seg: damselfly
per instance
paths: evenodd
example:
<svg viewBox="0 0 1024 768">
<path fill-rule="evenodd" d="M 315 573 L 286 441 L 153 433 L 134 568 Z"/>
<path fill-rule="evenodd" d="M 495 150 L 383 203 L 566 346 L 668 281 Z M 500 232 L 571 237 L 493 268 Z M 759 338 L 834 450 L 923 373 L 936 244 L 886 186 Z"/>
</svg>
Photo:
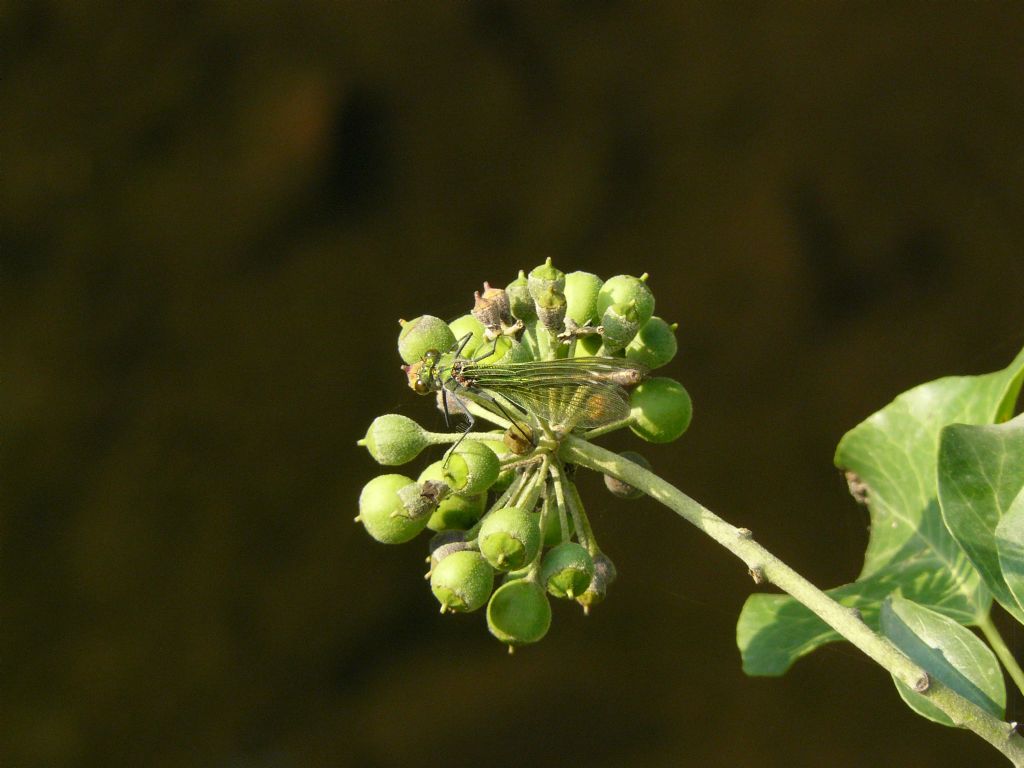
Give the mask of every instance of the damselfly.
<svg viewBox="0 0 1024 768">
<path fill-rule="evenodd" d="M 539 418 L 553 431 L 563 433 L 599 427 L 626 419 L 630 412 L 628 388 L 642 381 L 648 370 L 643 366 L 623 358 L 603 357 L 585 357 L 491 365 L 460 357 L 457 350 L 443 355 L 435 350 L 428 351 L 420 363 L 405 368 L 411 387 L 420 394 L 440 391 L 447 412 L 447 396 L 465 397 L 516 422 L 501 403 L 506 400 L 524 413 Z M 474 417 L 466 410 L 472 429 Z"/>
</svg>

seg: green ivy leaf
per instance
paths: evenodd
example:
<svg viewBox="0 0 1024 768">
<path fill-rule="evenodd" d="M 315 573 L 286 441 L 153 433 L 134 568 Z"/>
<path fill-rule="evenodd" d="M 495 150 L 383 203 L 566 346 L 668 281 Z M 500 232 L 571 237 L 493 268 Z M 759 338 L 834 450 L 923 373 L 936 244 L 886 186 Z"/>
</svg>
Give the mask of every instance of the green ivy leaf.
<svg viewBox="0 0 1024 768">
<path fill-rule="evenodd" d="M 977 636 L 954 620 L 899 596 L 893 596 L 883 601 L 880 619 L 882 633 L 911 659 L 925 670 L 931 678 L 940 682 L 1002 720 L 1006 696 L 1004 681 L 995 655 Z M 894 678 L 897 689 L 907 705 L 926 718 L 945 725 L 954 726 L 953 721 L 924 696 Z"/>
<path fill-rule="evenodd" d="M 1019 608 L 1024 606 L 1024 488 L 1009 506 L 996 528 L 995 534 L 999 561 L 1003 577 Z"/>
<path fill-rule="evenodd" d="M 827 592 L 843 604 L 858 608 L 870 626 L 877 627 L 881 602 L 898 589 L 902 595 L 962 623 L 970 623 L 987 614 L 991 598 L 981 578 L 943 523 L 937 499 L 937 463 L 940 431 L 950 423 L 986 424 L 1009 419 L 1024 376 L 1024 349 L 1006 369 L 987 375 L 943 378 L 909 390 L 846 434 L 836 450 L 835 465 L 854 473 L 866 490 L 872 525 L 863 568 L 856 581 Z M 747 599 L 736 629 L 745 672 L 754 675 L 782 675 L 800 656 L 841 637 L 790 597 L 782 595 L 754 595 Z"/>
<path fill-rule="evenodd" d="M 938 477 L 939 500 L 943 519 L 949 531 L 962 548 L 992 594 L 1019 622 L 1024 623 L 1024 611 L 1011 592 L 1003 576 L 997 548 L 996 527 L 1024 486 L 1024 414 L 1002 425 L 988 426 L 950 425 L 942 430 L 939 454 Z"/>
</svg>

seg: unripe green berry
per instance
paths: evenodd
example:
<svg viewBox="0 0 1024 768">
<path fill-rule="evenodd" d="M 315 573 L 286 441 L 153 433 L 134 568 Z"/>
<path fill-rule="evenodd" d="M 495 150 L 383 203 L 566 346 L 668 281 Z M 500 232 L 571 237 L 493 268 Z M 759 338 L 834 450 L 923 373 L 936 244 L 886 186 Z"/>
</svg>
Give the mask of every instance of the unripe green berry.
<svg viewBox="0 0 1024 768">
<path fill-rule="evenodd" d="M 509 449 L 504 441 L 505 430 L 493 430 L 489 433 L 495 435 L 495 440 L 487 440 L 483 442 L 500 458 L 509 454 Z M 489 490 L 493 493 L 500 493 L 507 489 L 515 477 L 515 469 L 504 469 L 500 471 L 498 478 Z"/>
<path fill-rule="evenodd" d="M 568 530 L 563 537 L 561 526 L 561 518 L 554 509 L 555 514 L 545 516 L 542 522 L 542 527 L 543 543 L 544 547 L 551 547 L 561 543 L 566 538 L 573 535 L 575 529 L 572 517 L 567 514 L 566 521 Z"/>
<path fill-rule="evenodd" d="M 438 546 L 431 551 L 428 561 L 430 565 L 430 570 L 426 576 L 428 579 L 433 575 L 433 571 L 439 563 L 452 554 L 457 552 L 470 550 L 476 551 L 475 543 L 467 541 L 453 541 Z M 454 533 L 465 533 L 460 531 Z"/>
<path fill-rule="evenodd" d="M 467 439 L 462 442 L 448 458 L 443 478 L 458 495 L 475 495 L 488 490 L 497 479 L 500 472 L 500 463 L 495 453 L 481 441 Z"/>
<path fill-rule="evenodd" d="M 525 362 L 533 358 L 525 345 L 506 336 L 500 336 L 494 341 L 484 340 L 476 351 L 478 356 L 488 354 L 478 361 L 478 365 L 506 365 L 512 363 Z"/>
<path fill-rule="evenodd" d="M 412 539 L 423 530 L 427 522 L 426 516 L 415 519 L 408 517 L 399 494 L 400 490 L 413 483 L 410 478 L 397 474 L 385 474 L 374 478 L 363 487 L 359 500 L 359 515 L 357 519 L 374 539 L 383 543 L 403 543 Z"/>
<path fill-rule="evenodd" d="M 527 278 L 521 269 L 518 277 L 506 286 L 506 294 L 509 300 L 511 314 L 516 318 L 528 322 L 536 319 L 536 312 L 533 299 L 529 292 Z"/>
<path fill-rule="evenodd" d="M 541 565 L 540 579 L 549 593 L 558 598 L 574 599 L 589 587 L 594 571 L 594 564 L 587 550 L 576 542 L 565 542 L 554 547 L 546 553 Z"/>
<path fill-rule="evenodd" d="M 647 275 L 645 274 L 638 278 L 627 275 L 619 275 L 611 278 L 604 283 L 599 292 L 597 300 L 597 312 L 601 317 L 609 307 L 615 304 L 628 304 L 632 301 L 636 301 L 636 308 L 641 326 L 647 322 L 653 315 L 655 302 L 653 294 L 646 283 Z"/>
<path fill-rule="evenodd" d="M 508 353 L 514 341 L 507 336 L 501 336 L 493 340 L 484 340 L 475 350 L 478 354 L 473 357 L 480 357 L 479 365 L 492 365 L 503 359 Z"/>
<path fill-rule="evenodd" d="M 503 336 L 498 338 L 494 353 L 480 362 L 481 365 L 490 365 L 497 364 L 504 365 L 529 361 L 533 358 L 528 348 L 523 344 L 507 336 Z M 479 349 L 481 353 L 488 350 L 493 342 L 485 342 Z"/>
<path fill-rule="evenodd" d="M 428 480 L 444 481 L 444 460 L 439 460 L 432 463 L 422 470 L 420 474 L 417 478 L 418 482 L 424 482 Z"/>
<path fill-rule="evenodd" d="M 558 510 L 558 501 L 554 494 L 548 494 L 543 501 L 541 509 L 541 533 L 545 547 L 553 547 L 557 544 L 568 541 L 574 528 L 572 524 L 572 516 L 567 513 L 563 516 Z M 562 517 L 564 517 L 566 530 L 562 532 Z"/>
<path fill-rule="evenodd" d="M 512 346 L 502 362 L 505 363 L 516 363 L 532 361 L 534 358 L 530 350 L 527 345 L 513 339 Z"/>
<path fill-rule="evenodd" d="M 659 443 L 671 442 L 681 436 L 689 426 L 692 415 L 692 404 L 689 394 L 679 382 L 665 377 L 655 377 L 642 382 L 633 391 L 630 398 L 632 422 L 629 429 L 648 442 Z"/>
<path fill-rule="evenodd" d="M 494 429 L 488 432 L 493 438 L 480 441 L 500 457 L 509 453 L 509 450 L 505 443 L 504 438 L 506 430 L 500 429 Z"/>
<path fill-rule="evenodd" d="M 627 483 L 609 475 L 604 475 L 604 481 L 607 488 L 614 496 L 624 499 L 636 499 L 643 495 L 642 491 Z M 644 468 L 649 470 L 651 466 L 648 460 L 639 453 L 632 451 L 624 451 L 619 454 L 620 457 L 627 459 Z"/>
<path fill-rule="evenodd" d="M 422 427 L 410 418 L 399 414 L 387 414 L 374 418 L 364 438 L 356 444 L 366 447 L 370 454 L 380 465 L 394 466 L 404 464 L 414 459 L 429 443 Z"/>
<path fill-rule="evenodd" d="M 566 274 L 564 292 L 567 303 L 566 316 L 581 326 L 597 322 L 597 295 L 603 283 L 598 276 L 587 272 L 577 271 Z"/>
<path fill-rule="evenodd" d="M 441 502 L 431 515 L 427 524 L 428 528 L 436 532 L 454 530 L 464 531 L 472 527 L 480 518 L 486 509 L 487 497 L 485 493 L 468 496 L 453 494 Z"/>
<path fill-rule="evenodd" d="M 412 364 L 422 359 L 426 352 L 430 350 L 436 350 L 443 353 L 448 351 L 454 346 L 455 338 L 447 323 L 439 318 L 427 314 L 410 321 L 399 321 L 402 327 L 398 340 L 398 349 L 400 356 L 406 364 Z"/>
<path fill-rule="evenodd" d="M 603 329 L 602 335 L 604 348 L 609 351 L 617 351 L 623 349 L 636 335 L 641 323 L 635 302 L 612 305 L 604 310 L 601 322 Z"/>
<path fill-rule="evenodd" d="M 535 298 L 535 302 L 538 319 L 541 325 L 548 330 L 554 332 L 560 332 L 564 326 L 564 319 L 566 314 L 567 304 L 566 298 L 563 292 L 553 285 L 549 285 Z"/>
<path fill-rule="evenodd" d="M 480 519 L 486 508 L 486 494 L 462 495 L 452 493 L 441 501 L 431 515 L 427 523 L 429 529 L 437 532 L 455 530 L 465 530 L 470 528 Z M 444 481 L 444 461 L 437 461 L 428 466 L 419 476 L 418 481 L 423 482 L 429 480 Z"/>
<path fill-rule="evenodd" d="M 476 610 L 485 604 L 492 591 L 494 571 L 478 551 L 467 550 L 453 552 L 442 559 L 433 567 L 431 575 L 431 590 L 441 604 L 441 611 L 468 612 Z"/>
<path fill-rule="evenodd" d="M 457 343 L 461 343 L 466 335 L 472 336 L 462 349 L 461 356 L 471 358 L 484 342 L 484 325 L 471 314 L 466 314 L 449 323 L 449 327 Z"/>
<path fill-rule="evenodd" d="M 515 477 L 516 471 L 515 469 L 503 469 L 499 474 L 498 478 L 489 490 L 490 492 L 501 495 L 511 484 Z"/>
<path fill-rule="evenodd" d="M 528 290 L 534 301 L 539 303 L 543 295 L 554 289 L 558 294 L 563 294 L 566 285 L 565 274 L 553 266 L 550 256 L 543 264 L 533 269 L 529 274 L 527 281 Z"/>
<path fill-rule="evenodd" d="M 664 366 L 675 357 L 677 350 L 677 343 L 675 335 L 677 324 L 669 324 L 660 318 L 655 316 L 642 326 L 635 337 L 626 347 L 626 357 L 644 365 L 651 370 Z"/>
<path fill-rule="evenodd" d="M 528 644 L 537 642 L 545 636 L 551 624 L 551 607 L 543 589 L 534 581 L 527 579 L 519 579 L 507 582 L 497 589 L 491 597 L 487 609 L 487 622 L 489 631 L 500 641 L 511 646 Z"/>
<path fill-rule="evenodd" d="M 515 507 L 505 507 L 494 511 L 485 518 L 481 526 L 478 539 L 481 553 L 495 569 L 502 571 L 519 569 L 531 562 L 536 555 L 541 543 L 541 534 L 538 514 Z"/>
<path fill-rule="evenodd" d="M 555 495 L 550 493 L 543 501 L 541 517 L 541 528 L 544 547 L 552 547 L 569 539 L 574 531 L 574 523 L 571 515 L 565 513 L 566 530 L 563 536 L 562 523 L 563 514 L 560 514 Z"/>
<path fill-rule="evenodd" d="M 588 334 L 577 339 L 574 353 L 574 357 L 588 357 L 597 356 L 600 350 L 602 343 L 602 338 L 600 334 Z"/>
</svg>

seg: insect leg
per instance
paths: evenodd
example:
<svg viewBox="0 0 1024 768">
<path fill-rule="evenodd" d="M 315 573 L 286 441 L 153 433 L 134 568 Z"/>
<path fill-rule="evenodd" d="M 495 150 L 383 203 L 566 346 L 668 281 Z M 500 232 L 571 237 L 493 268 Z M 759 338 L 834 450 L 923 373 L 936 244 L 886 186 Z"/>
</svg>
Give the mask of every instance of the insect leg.
<svg viewBox="0 0 1024 768">
<path fill-rule="evenodd" d="M 472 362 L 479 362 L 495 354 L 499 337 L 496 337 L 493 341 L 489 350 L 485 353 L 473 359 Z"/>
<path fill-rule="evenodd" d="M 451 457 L 455 450 L 472 430 L 476 423 L 476 419 L 466 405 L 462 405 L 457 395 L 450 393 L 453 398 L 460 402 L 462 409 L 468 420 L 468 424 L 466 428 L 446 453 L 443 467 L 446 468 Z"/>
<path fill-rule="evenodd" d="M 495 406 L 500 412 L 523 437 L 528 442 L 532 444 L 532 437 L 525 432 L 515 417 L 513 417 L 499 400 L 488 393 L 483 391 L 477 391 L 477 395 Z"/>
<path fill-rule="evenodd" d="M 508 419 L 513 427 L 519 432 L 528 443 L 533 444 L 533 440 L 531 436 L 526 433 L 518 421 L 508 413 L 504 406 L 497 399 L 493 399 L 493 403 L 498 407 L 504 417 Z"/>
<path fill-rule="evenodd" d="M 447 389 L 443 388 L 440 390 L 444 415 L 445 419 L 446 429 L 450 429 L 450 415 L 447 398 L 448 394 Z"/>
<path fill-rule="evenodd" d="M 456 346 L 453 351 L 456 357 L 461 356 L 462 351 L 473 337 L 473 333 L 467 333 L 460 339 L 456 342 Z"/>
</svg>

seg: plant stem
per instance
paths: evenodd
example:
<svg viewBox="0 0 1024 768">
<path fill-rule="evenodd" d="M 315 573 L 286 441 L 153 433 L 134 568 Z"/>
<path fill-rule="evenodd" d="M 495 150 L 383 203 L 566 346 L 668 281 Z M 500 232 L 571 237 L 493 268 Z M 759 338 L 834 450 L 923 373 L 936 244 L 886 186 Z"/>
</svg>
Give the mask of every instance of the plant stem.
<svg viewBox="0 0 1024 768">
<path fill-rule="evenodd" d="M 574 518 L 579 518 L 579 525 L 586 535 L 587 542 L 585 546 L 592 557 L 596 557 L 601 552 L 599 548 L 583 504 L 578 488 L 575 483 L 568 483 L 567 486 L 570 508 L 573 510 Z"/>
<path fill-rule="evenodd" d="M 1015 727 L 1000 720 L 931 677 L 886 638 L 871 630 L 856 613 L 839 604 L 755 541 L 749 530 L 734 527 L 663 479 L 634 463 L 598 446 L 569 435 L 562 444 L 560 454 L 563 459 L 616 478 L 643 491 L 707 534 L 743 561 L 754 576 L 774 584 L 800 602 L 841 635 L 899 680 L 925 696 L 957 725 L 972 731 L 990 743 L 1020 768 L 1024 768 L 1024 739 L 1015 732 Z"/>
<path fill-rule="evenodd" d="M 486 432 L 448 433 L 424 432 L 424 436 L 430 445 L 439 445 L 455 443 L 461 440 L 495 442 L 501 440 L 501 435 Z"/>
<path fill-rule="evenodd" d="M 474 415 L 502 428 L 507 428 L 511 425 L 510 421 L 480 406 L 467 398 L 461 401 L 461 406 Z M 471 432 L 470 435 L 475 434 Z"/>
<path fill-rule="evenodd" d="M 986 614 L 983 619 L 978 621 L 978 625 L 999 659 L 1019 690 L 1024 694 L 1024 673 L 1009 649 L 991 618 L 990 614 Z"/>
<path fill-rule="evenodd" d="M 585 439 L 589 440 L 617 430 L 629 425 L 633 422 L 633 416 L 631 415 L 621 419 L 590 430 L 583 435 Z"/>
<path fill-rule="evenodd" d="M 498 499 L 471 528 L 465 532 L 464 537 L 468 542 L 477 538 L 484 521 L 495 511 L 507 505 L 511 506 L 513 501 L 532 481 L 537 470 L 532 467 L 528 467 L 518 473 L 510 485 Z"/>
<path fill-rule="evenodd" d="M 566 516 L 567 507 L 565 486 L 566 482 L 558 462 L 552 462 L 551 471 L 562 530 L 564 541 L 568 528 L 568 520 Z M 573 522 L 581 545 L 590 550 L 589 534 L 584 527 L 576 510 L 572 509 Z"/>
</svg>

